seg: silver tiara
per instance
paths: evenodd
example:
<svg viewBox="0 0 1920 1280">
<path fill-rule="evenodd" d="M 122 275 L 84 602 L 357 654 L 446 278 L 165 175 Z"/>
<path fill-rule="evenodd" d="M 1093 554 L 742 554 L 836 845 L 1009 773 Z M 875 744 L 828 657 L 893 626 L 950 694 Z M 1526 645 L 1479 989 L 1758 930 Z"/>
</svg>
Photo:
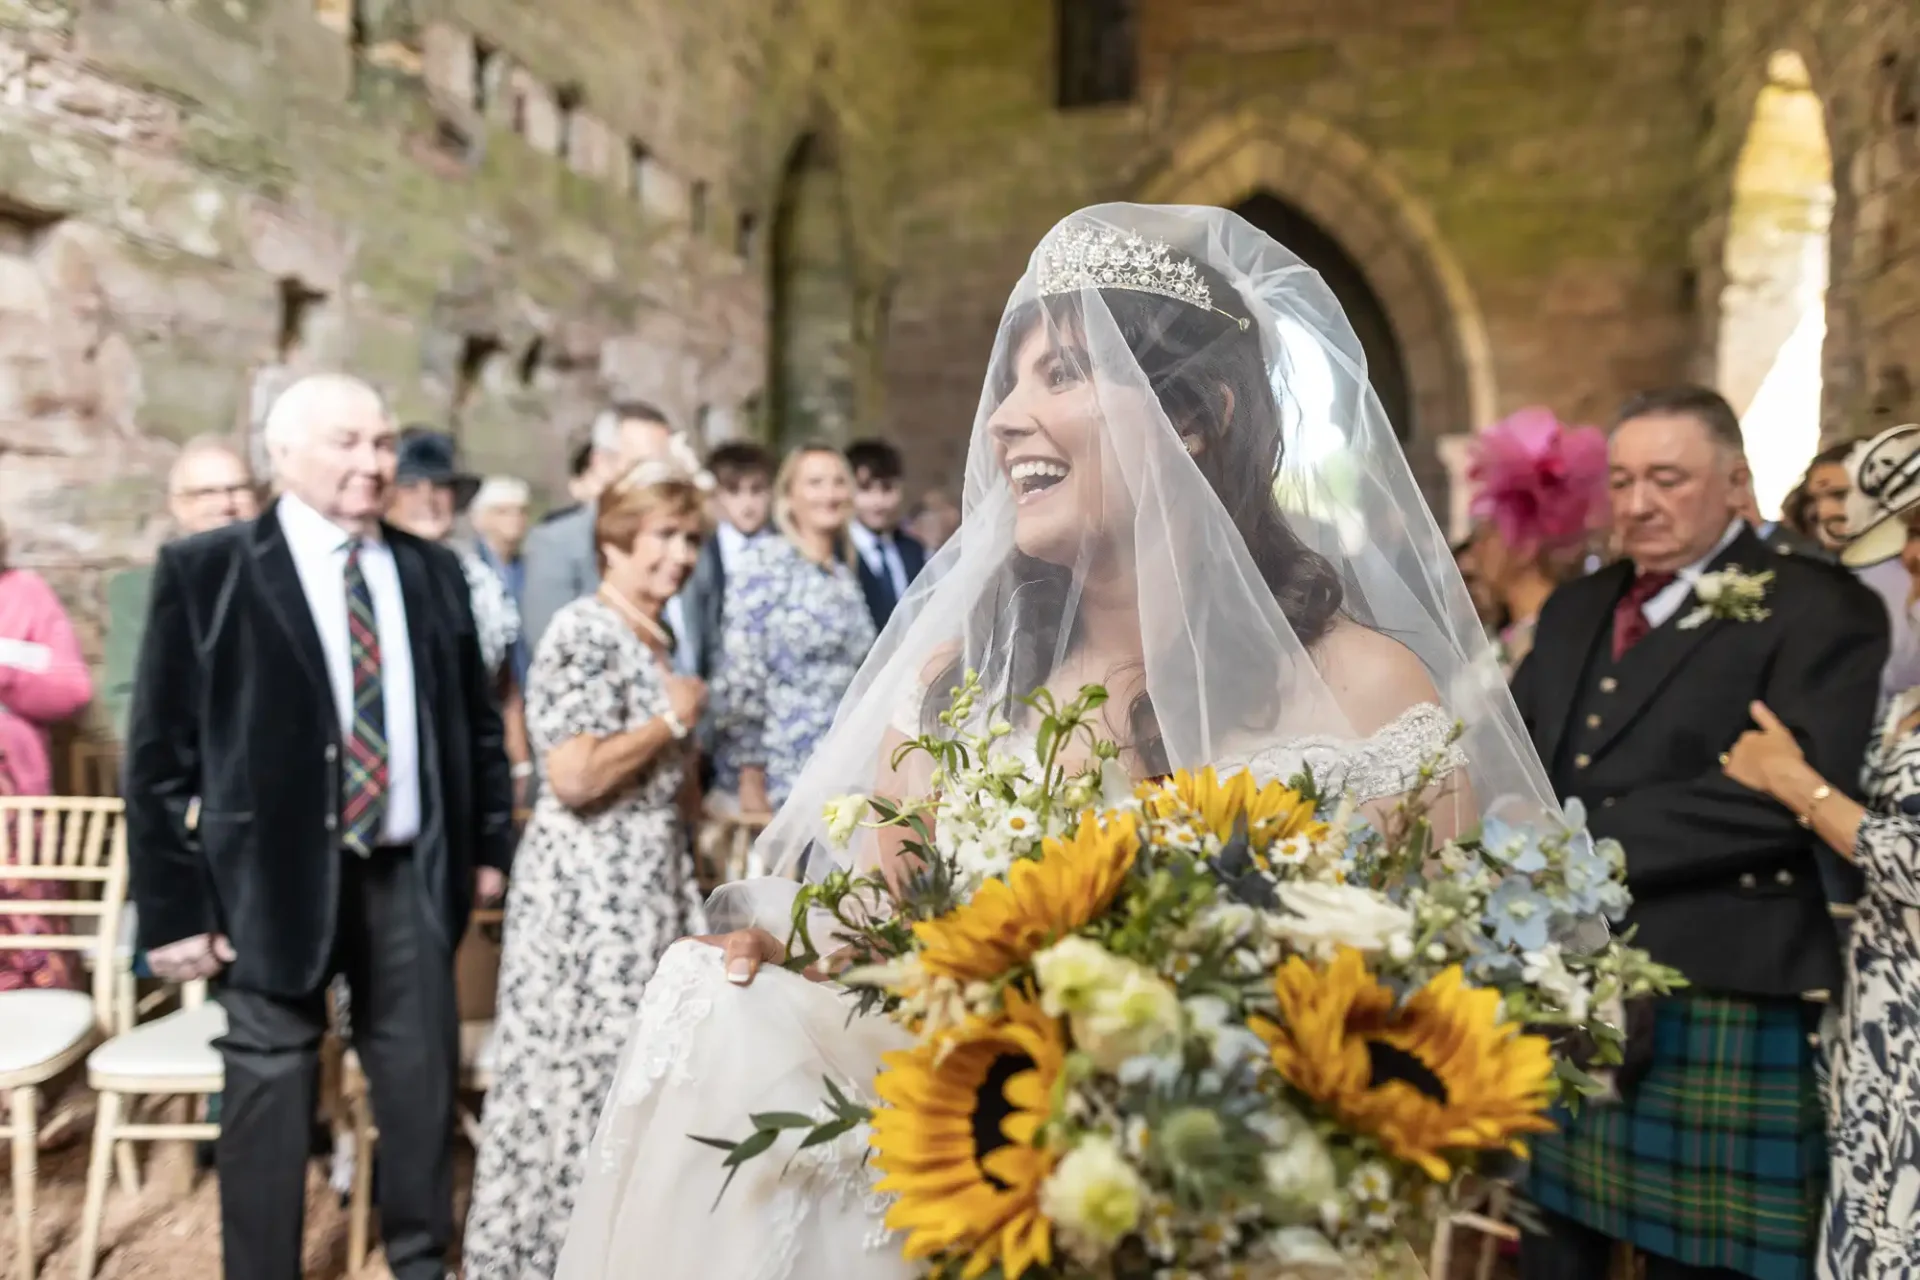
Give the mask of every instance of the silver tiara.
<svg viewBox="0 0 1920 1280">
<path fill-rule="evenodd" d="M 1215 307 L 1208 283 L 1190 259 L 1176 256 L 1166 242 L 1080 223 L 1067 224 L 1040 249 L 1037 273 L 1039 295 L 1048 296 L 1089 289 L 1120 288 L 1156 294 L 1227 316 L 1245 330 L 1250 321 Z"/>
</svg>

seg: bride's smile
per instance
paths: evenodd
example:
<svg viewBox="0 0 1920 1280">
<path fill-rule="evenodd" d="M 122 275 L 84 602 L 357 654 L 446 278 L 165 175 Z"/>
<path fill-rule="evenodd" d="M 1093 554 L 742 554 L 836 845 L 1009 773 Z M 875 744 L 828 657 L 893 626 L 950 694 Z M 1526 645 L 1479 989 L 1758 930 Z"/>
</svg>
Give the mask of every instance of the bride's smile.
<svg viewBox="0 0 1920 1280">
<path fill-rule="evenodd" d="M 1024 458 L 1009 461 L 1007 472 L 1014 488 L 1019 506 L 1026 506 L 1041 499 L 1068 477 L 1072 469 L 1066 462 L 1040 458 Z"/>
</svg>

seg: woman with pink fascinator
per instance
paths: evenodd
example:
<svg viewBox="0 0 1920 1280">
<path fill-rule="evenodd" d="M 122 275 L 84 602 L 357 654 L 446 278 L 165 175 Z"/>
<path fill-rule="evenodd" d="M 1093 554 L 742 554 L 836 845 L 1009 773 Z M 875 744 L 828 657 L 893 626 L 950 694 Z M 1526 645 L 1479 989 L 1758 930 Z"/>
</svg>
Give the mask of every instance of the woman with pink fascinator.
<svg viewBox="0 0 1920 1280">
<path fill-rule="evenodd" d="M 1473 489 L 1470 511 L 1478 526 L 1462 558 L 1462 569 L 1500 605 L 1505 615 L 1499 637 L 1502 667 L 1510 678 L 1532 646 L 1534 626 L 1542 606 L 1558 585 L 1578 573 L 1598 531 L 1604 527 L 1607 511 L 1607 449 L 1605 435 L 1596 427 L 1563 425 L 1551 410 L 1534 407 L 1519 411 L 1487 429 L 1475 441 L 1469 476 Z"/>
</svg>

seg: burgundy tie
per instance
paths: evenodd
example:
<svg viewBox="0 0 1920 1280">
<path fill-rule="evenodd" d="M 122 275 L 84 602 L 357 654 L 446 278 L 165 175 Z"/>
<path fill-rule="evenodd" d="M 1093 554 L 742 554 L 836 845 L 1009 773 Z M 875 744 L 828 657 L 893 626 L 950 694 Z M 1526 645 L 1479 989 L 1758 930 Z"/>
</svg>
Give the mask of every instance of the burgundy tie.
<svg viewBox="0 0 1920 1280">
<path fill-rule="evenodd" d="M 1674 582 L 1677 575 L 1671 572 L 1661 573 L 1648 572 L 1638 575 L 1615 607 L 1613 623 L 1613 658 L 1617 662 L 1653 629 L 1643 611 L 1644 605 L 1661 591 Z"/>
</svg>

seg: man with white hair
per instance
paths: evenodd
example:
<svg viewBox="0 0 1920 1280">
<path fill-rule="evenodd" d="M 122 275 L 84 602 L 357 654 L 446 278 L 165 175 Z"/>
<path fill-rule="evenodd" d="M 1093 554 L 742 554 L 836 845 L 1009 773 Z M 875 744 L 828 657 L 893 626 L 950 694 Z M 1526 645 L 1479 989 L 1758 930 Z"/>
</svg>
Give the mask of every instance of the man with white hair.
<svg viewBox="0 0 1920 1280">
<path fill-rule="evenodd" d="M 593 457 L 583 484 L 591 496 L 576 509 L 538 526 L 526 537 L 522 637 L 531 655 L 552 618 L 562 606 L 599 588 L 599 572 L 593 532 L 597 495 L 640 461 L 667 455 L 675 433 L 661 410 L 647 403 L 635 401 L 612 404 L 595 419 L 592 438 Z"/>
<path fill-rule="evenodd" d="M 192 438 L 183 445 L 167 476 L 167 508 L 176 537 L 189 537 L 258 515 L 258 490 L 249 465 L 239 447 L 225 437 L 209 434 Z M 107 615 L 104 643 L 102 702 L 118 738 L 124 740 L 127 712 L 132 694 L 134 669 L 147 611 L 153 571 L 149 564 L 118 572 L 107 580 L 104 591 Z"/>
<path fill-rule="evenodd" d="M 354 998 L 354 1035 L 382 1127 L 382 1223 L 387 1261 L 397 1280 L 439 1280 L 452 1232 L 452 1143 L 458 1038 L 452 962 L 475 892 L 497 893 L 512 847 L 510 775 L 460 567 L 452 553 L 381 522 L 394 474 L 396 430 L 377 394 L 360 380 L 330 373 L 299 380 L 272 405 L 265 432 L 282 496 L 258 518 L 165 547 L 159 557 L 127 736 L 125 776 L 132 893 L 153 971 L 166 980 L 214 979 L 224 1012 L 225 1113 L 218 1143 L 225 1274 L 238 1280 L 293 1280 L 301 1274 L 305 1172 L 328 981 L 343 974 Z"/>
</svg>

